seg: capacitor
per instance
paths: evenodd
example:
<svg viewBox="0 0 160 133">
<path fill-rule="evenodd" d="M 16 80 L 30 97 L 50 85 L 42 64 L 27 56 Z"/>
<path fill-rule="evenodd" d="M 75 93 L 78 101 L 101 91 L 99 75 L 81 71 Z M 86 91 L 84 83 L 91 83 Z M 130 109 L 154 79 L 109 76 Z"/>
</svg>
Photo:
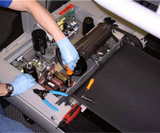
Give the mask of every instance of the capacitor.
<svg viewBox="0 0 160 133">
<path fill-rule="evenodd" d="M 32 38 L 33 46 L 35 51 L 40 51 L 41 55 L 45 55 L 45 50 L 47 47 L 47 36 L 44 30 L 40 29 L 37 29 L 33 31 L 32 34 Z"/>
<path fill-rule="evenodd" d="M 94 27 L 94 22 L 93 18 L 89 17 L 85 17 L 87 18 L 84 18 L 82 29 L 82 34 L 85 35 Z"/>
<path fill-rule="evenodd" d="M 68 84 L 68 77 L 62 73 L 61 73 L 57 71 L 55 71 L 53 75 L 53 77 L 56 77 L 62 81 L 65 86 L 68 86 L 69 82 Z"/>
<path fill-rule="evenodd" d="M 58 87 L 60 91 L 65 92 L 66 90 L 66 86 L 64 86 L 63 82 L 59 79 L 56 77 L 54 77 L 50 79 L 51 82 L 57 86 L 58 86 Z"/>
<path fill-rule="evenodd" d="M 58 90 L 58 86 L 57 86 L 49 80 L 46 80 L 44 83 L 44 88 L 47 90 L 56 90 L 57 91 Z"/>
<path fill-rule="evenodd" d="M 30 62 L 28 63 L 24 66 L 24 73 L 26 73 L 30 74 L 34 77 L 37 82 L 38 82 L 38 76 L 35 66 L 31 64 L 33 63 Z"/>
</svg>

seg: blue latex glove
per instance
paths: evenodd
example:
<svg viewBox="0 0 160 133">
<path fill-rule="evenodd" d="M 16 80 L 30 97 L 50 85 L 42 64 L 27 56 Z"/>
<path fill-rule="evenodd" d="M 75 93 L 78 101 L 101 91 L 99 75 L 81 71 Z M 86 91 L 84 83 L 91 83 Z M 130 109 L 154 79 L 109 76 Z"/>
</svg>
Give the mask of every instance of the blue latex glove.
<svg viewBox="0 0 160 133">
<path fill-rule="evenodd" d="M 22 93 L 23 93 L 35 85 L 36 85 L 36 81 L 35 80 L 31 75 L 26 73 L 24 74 L 25 73 L 21 73 L 17 75 L 11 83 L 14 88 L 14 90 L 12 96 L 18 95 Z"/>
<path fill-rule="evenodd" d="M 79 57 L 78 53 L 76 49 L 71 43 L 67 37 L 65 37 L 65 38 L 57 42 L 57 44 L 59 48 L 61 53 L 62 62 L 66 67 L 66 63 L 68 65 L 69 69 L 73 71 L 76 66 L 77 61 L 78 63 Z"/>
</svg>

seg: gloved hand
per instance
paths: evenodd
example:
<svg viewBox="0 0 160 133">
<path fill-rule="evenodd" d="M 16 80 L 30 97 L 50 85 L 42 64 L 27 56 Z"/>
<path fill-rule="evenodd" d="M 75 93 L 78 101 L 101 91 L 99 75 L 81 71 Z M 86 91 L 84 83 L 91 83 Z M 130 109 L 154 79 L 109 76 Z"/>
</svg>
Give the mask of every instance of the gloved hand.
<svg viewBox="0 0 160 133">
<path fill-rule="evenodd" d="M 31 75 L 26 73 L 24 74 L 25 73 L 21 73 L 17 75 L 11 83 L 11 84 L 14 88 L 13 94 L 10 96 L 13 96 L 18 95 L 25 92 L 26 91 L 30 88 L 34 86 L 35 84 L 36 86 L 36 81 L 35 80 Z"/>
<path fill-rule="evenodd" d="M 76 66 L 77 61 L 78 63 L 79 57 L 78 53 L 76 49 L 71 43 L 67 37 L 65 37 L 65 38 L 57 42 L 57 44 L 59 48 L 61 53 L 62 62 L 66 67 L 66 63 L 68 65 L 69 69 L 73 71 Z"/>
</svg>

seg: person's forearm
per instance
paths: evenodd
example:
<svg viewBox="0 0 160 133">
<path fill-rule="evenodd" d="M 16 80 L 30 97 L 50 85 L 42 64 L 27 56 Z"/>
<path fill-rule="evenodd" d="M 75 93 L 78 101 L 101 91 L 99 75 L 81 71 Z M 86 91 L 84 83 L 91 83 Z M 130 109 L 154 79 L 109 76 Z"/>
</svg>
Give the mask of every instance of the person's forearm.
<svg viewBox="0 0 160 133">
<path fill-rule="evenodd" d="M 0 83 L 0 96 L 5 96 L 7 94 L 6 85 L 7 84 L 4 84 Z"/>
<path fill-rule="evenodd" d="M 33 15 L 33 16 L 40 25 L 46 30 L 50 33 L 56 42 L 64 38 L 65 38 L 65 36 L 60 29 L 52 16 L 47 10 L 44 6 L 35 0 L 30 1 L 32 0 L 27 1 L 25 0 L 22 3 L 22 0 L 21 1 L 13 0 L 13 1 L 9 8 L 21 11 L 27 11 L 31 14 Z"/>
<path fill-rule="evenodd" d="M 39 24 L 50 33 L 56 42 L 64 38 L 65 37 L 61 30 L 60 29 L 50 13 L 44 8 L 44 6 L 39 3 L 35 2 L 37 3 L 35 3 L 36 7 L 35 9 L 33 6 L 29 8 L 30 12 L 34 17 Z"/>
</svg>

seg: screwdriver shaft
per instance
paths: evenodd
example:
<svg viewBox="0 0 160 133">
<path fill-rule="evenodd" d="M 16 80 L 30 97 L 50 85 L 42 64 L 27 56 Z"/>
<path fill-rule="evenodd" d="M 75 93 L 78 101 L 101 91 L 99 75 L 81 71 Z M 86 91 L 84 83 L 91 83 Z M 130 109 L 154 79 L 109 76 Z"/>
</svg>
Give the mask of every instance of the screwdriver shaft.
<svg viewBox="0 0 160 133">
<path fill-rule="evenodd" d="M 68 86 L 71 87 L 72 80 L 71 76 L 72 78 L 73 73 L 74 72 L 70 70 L 67 64 L 66 65 L 67 74 L 69 77 Z"/>
<path fill-rule="evenodd" d="M 81 97 L 84 99 L 90 102 L 97 104 L 98 103 L 94 101 L 90 98 L 86 97 Z"/>
</svg>

